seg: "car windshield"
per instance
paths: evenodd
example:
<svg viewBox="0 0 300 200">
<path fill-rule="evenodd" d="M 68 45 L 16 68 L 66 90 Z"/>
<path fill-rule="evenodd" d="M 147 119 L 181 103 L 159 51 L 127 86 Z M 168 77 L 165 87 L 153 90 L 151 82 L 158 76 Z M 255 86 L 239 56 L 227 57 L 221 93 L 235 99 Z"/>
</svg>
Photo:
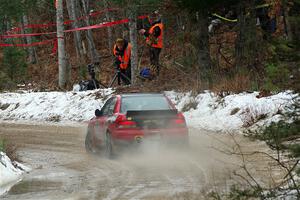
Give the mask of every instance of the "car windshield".
<svg viewBox="0 0 300 200">
<path fill-rule="evenodd" d="M 167 100 L 164 96 L 126 96 L 128 97 L 123 97 L 121 103 L 121 113 L 125 113 L 129 110 L 165 110 L 172 109 Z"/>
</svg>

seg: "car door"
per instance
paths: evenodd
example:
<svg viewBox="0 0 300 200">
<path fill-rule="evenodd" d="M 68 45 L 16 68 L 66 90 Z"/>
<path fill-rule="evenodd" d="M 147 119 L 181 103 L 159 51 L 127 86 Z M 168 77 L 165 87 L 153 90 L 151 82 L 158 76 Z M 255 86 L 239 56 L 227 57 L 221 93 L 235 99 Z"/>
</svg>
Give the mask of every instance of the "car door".
<svg viewBox="0 0 300 200">
<path fill-rule="evenodd" d="M 107 101 L 104 105 L 101 110 L 102 114 L 102 116 L 97 118 L 96 120 L 95 127 L 96 130 L 95 131 L 96 134 L 95 135 L 98 140 L 104 141 L 105 137 L 105 132 L 106 134 L 108 124 L 107 121 L 108 118 L 113 115 L 116 102 L 116 97 L 113 97 L 108 100 Z"/>
</svg>

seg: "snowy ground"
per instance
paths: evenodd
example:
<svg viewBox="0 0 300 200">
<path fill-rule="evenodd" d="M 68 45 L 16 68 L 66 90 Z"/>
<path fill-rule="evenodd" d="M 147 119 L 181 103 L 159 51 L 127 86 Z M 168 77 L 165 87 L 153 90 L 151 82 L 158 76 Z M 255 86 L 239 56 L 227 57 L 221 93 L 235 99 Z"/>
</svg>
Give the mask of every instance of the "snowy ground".
<svg viewBox="0 0 300 200">
<path fill-rule="evenodd" d="M 104 101 L 112 92 L 112 90 L 102 90 L 97 93 L 95 91 L 83 92 L 44 92 L 32 93 L 28 92 L 16 93 L 6 93 L 0 94 L 0 120 L 15 120 L 36 121 L 40 122 L 47 121 L 51 122 L 66 121 L 83 121 L 88 120 L 94 116 L 94 110 L 101 107 Z"/>
<path fill-rule="evenodd" d="M 19 163 L 15 162 L 11 162 L 11 161 L 4 153 L 0 151 L 0 195 L 6 192 L 17 182 L 21 180 L 21 177 L 23 173 L 29 171 L 30 169 Z"/>
<path fill-rule="evenodd" d="M 292 103 L 295 96 L 290 92 L 283 92 L 269 97 L 257 98 L 258 93 L 248 93 L 231 95 L 221 98 L 209 92 L 202 93 L 192 97 L 191 93 L 180 93 L 169 91 L 164 93 L 175 103 L 178 110 L 183 112 L 189 127 L 199 128 L 218 132 L 239 131 L 252 126 L 263 125 L 272 121 L 278 121 L 280 118 L 280 113 L 287 111 Z M 18 93 L 4 93 L 0 94 L 0 120 L 5 121 L 22 121 L 38 123 L 51 122 L 70 123 L 87 121 L 94 116 L 94 112 L 96 108 L 101 108 L 107 98 L 114 92 L 110 89 L 102 90 L 79 92 L 39 92 L 35 93 L 22 91 Z M 0 194 L 8 190 L 12 184 L 19 180 L 23 170 L 14 167 L 11 163 L 7 156 L 0 152 Z"/>
<path fill-rule="evenodd" d="M 208 92 L 194 96 L 189 93 L 183 94 L 172 92 L 166 92 L 166 93 L 176 105 L 179 110 L 182 110 L 187 104 L 195 104 L 195 109 L 191 109 L 184 113 L 189 126 L 209 130 L 216 132 L 224 132 L 235 131 L 235 132 L 243 130 L 243 128 L 247 128 L 255 126 L 263 126 L 272 122 L 280 120 L 281 116 L 280 113 L 283 113 L 289 110 L 291 105 L 294 103 L 296 95 L 291 92 L 284 92 L 267 97 L 257 98 L 259 92 L 229 95 L 223 98 L 219 97 L 212 93 Z"/>
</svg>

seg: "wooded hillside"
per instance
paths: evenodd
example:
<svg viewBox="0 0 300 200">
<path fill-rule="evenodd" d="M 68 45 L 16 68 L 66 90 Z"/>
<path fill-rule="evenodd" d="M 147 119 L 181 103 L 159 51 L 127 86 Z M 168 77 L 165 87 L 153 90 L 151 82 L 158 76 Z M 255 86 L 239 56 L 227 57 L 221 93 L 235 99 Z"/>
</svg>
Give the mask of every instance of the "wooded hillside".
<svg viewBox="0 0 300 200">
<path fill-rule="evenodd" d="M 300 1 L 276 0 L 238 1 L 234 0 L 226 1 L 216 0 L 212 1 L 198 0 L 166 0 L 162 1 L 152 0 L 105 0 L 101 1 L 87 0 L 59 0 L 55 1 L 37 0 L 1 0 L 0 7 L 0 40 L 0 90 L 8 90 L 16 88 L 16 84 L 24 84 L 33 83 L 36 89 L 71 89 L 72 84 L 87 78 L 87 63 L 97 63 L 96 72 L 97 77 L 105 86 L 110 82 L 114 74 L 112 50 L 115 40 L 122 37 L 137 45 L 137 51 L 133 50 L 132 65 L 135 75 L 142 68 L 149 65 L 148 48 L 145 43 L 145 39 L 137 33 L 142 28 L 149 28 L 149 23 L 146 16 L 157 9 L 165 27 L 164 34 L 164 47 L 160 58 L 161 74 L 156 80 L 144 82 L 138 79 L 132 81 L 134 86 L 142 84 L 159 90 L 168 89 L 175 89 L 196 90 L 211 89 L 218 92 L 239 92 L 248 90 L 275 91 L 299 87 L 299 43 Z M 59 37 L 57 27 L 60 23 L 65 31 Z M 64 57 L 59 58 L 58 54 L 61 50 L 65 50 Z M 64 41 L 64 47 L 57 41 Z"/>
</svg>

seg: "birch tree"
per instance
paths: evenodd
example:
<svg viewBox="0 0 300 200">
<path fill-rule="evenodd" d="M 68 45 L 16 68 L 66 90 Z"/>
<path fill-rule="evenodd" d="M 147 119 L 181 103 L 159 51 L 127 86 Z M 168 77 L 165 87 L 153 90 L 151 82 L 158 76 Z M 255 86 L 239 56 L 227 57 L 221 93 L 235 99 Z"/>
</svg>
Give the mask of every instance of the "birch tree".
<svg viewBox="0 0 300 200">
<path fill-rule="evenodd" d="M 113 46 L 113 39 L 114 41 L 112 27 L 107 27 L 108 37 L 108 46 L 110 51 L 112 50 Z M 108 21 L 113 21 L 111 15 L 109 11 L 108 10 L 105 14 L 107 22 Z M 104 6 L 107 10 L 109 7 L 109 5 L 107 0 L 103 0 Z"/>
<path fill-rule="evenodd" d="M 92 63 L 100 63 L 100 58 L 98 53 L 96 49 L 93 37 L 92 30 L 87 30 L 86 32 L 86 36 L 88 43 L 90 55 L 90 57 L 92 61 Z M 89 0 L 81 0 L 83 9 L 84 11 L 84 15 L 86 16 L 84 21 L 86 26 L 90 26 L 89 19 Z"/>
<path fill-rule="evenodd" d="M 58 51 L 58 55 L 59 75 L 59 87 L 63 89 L 64 88 L 66 87 L 67 79 L 67 65 L 65 48 L 64 33 L 64 27 L 63 22 L 64 24 L 63 13 L 63 0 L 57 0 L 57 7 L 56 11 L 57 23 L 57 33 Z"/>
<path fill-rule="evenodd" d="M 137 69 L 138 59 L 138 55 L 137 36 L 137 7 L 136 7 L 133 2 L 130 6 L 129 19 L 129 25 L 130 37 L 130 41 L 132 46 L 131 55 L 131 84 L 134 85 L 135 85 L 136 81 L 136 77 L 135 77 Z"/>
<path fill-rule="evenodd" d="M 32 64 L 36 63 L 37 61 L 36 53 L 35 52 L 35 48 L 33 47 L 28 47 L 27 50 L 29 57 L 29 63 Z M 28 26 L 29 22 L 28 24 L 28 19 L 27 15 L 23 14 L 22 20 L 23 24 L 24 33 L 27 33 L 26 29 L 24 27 Z M 26 42 L 27 44 L 31 44 L 32 42 L 32 38 L 31 36 L 27 36 L 26 38 Z"/>
<path fill-rule="evenodd" d="M 78 18 L 77 13 L 78 6 L 76 6 L 77 2 L 76 0 L 66 0 L 68 13 L 69 17 L 73 22 L 72 24 L 72 28 L 75 29 L 79 28 L 79 26 L 77 18 Z M 84 55 L 82 43 L 81 33 L 79 31 L 75 31 L 73 32 L 74 38 L 74 43 L 76 50 L 77 59 L 82 60 Z"/>
</svg>

